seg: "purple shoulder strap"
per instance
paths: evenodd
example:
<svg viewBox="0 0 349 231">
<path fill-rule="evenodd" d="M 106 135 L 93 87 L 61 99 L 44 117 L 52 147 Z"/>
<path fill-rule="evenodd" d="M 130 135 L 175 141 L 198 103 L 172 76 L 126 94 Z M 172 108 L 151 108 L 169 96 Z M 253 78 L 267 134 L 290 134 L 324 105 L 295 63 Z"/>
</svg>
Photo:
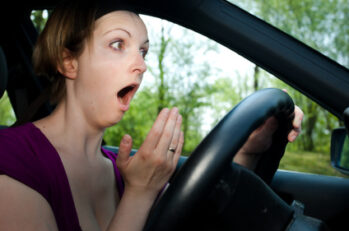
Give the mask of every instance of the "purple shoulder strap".
<svg viewBox="0 0 349 231">
<path fill-rule="evenodd" d="M 124 185 L 121 174 L 116 165 L 116 162 L 117 154 L 104 148 L 102 148 L 103 153 L 112 161 L 114 169 L 116 182 L 118 191 L 119 193 L 120 198 L 122 197 L 124 190 Z"/>
</svg>

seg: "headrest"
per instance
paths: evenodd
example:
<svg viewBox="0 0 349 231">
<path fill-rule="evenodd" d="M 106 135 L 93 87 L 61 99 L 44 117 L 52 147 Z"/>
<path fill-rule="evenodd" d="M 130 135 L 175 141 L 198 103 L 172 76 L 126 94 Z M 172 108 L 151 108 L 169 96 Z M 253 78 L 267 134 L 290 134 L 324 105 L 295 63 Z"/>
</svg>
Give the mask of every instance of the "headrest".
<svg viewBox="0 0 349 231">
<path fill-rule="evenodd" d="M 8 74 L 7 64 L 5 55 L 0 45 L 0 98 L 2 97 L 4 92 L 5 92 L 7 86 Z"/>
</svg>

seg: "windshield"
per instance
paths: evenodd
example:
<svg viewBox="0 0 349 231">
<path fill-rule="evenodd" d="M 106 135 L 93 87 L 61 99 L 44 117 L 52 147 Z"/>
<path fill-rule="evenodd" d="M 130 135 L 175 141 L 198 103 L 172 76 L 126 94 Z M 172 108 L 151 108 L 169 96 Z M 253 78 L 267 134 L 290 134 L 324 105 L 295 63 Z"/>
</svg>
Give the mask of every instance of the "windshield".
<svg viewBox="0 0 349 231">
<path fill-rule="evenodd" d="M 349 0 L 304 0 L 300 1 L 288 0 L 277 1 L 279 0 L 242 0 L 227 0 L 234 4 L 265 21 L 294 37 L 344 66 L 349 68 Z"/>
</svg>

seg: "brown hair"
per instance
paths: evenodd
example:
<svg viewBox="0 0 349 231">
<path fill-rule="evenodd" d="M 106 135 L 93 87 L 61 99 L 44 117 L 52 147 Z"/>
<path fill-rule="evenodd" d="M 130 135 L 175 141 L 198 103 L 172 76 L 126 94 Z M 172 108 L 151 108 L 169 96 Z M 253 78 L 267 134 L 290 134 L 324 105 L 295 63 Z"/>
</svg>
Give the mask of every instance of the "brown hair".
<svg viewBox="0 0 349 231">
<path fill-rule="evenodd" d="M 82 53 L 86 41 L 91 37 L 94 25 L 96 12 L 96 7 L 92 5 L 87 5 L 88 1 L 83 3 L 79 1 L 67 1 L 56 7 L 50 16 L 43 31 L 39 36 L 33 52 L 33 62 L 34 70 L 37 75 L 43 75 L 47 77 L 51 84 L 50 95 L 50 99 L 51 103 L 56 104 L 62 99 L 65 94 L 65 78 L 58 70 L 59 67 L 64 73 L 63 56 L 63 52 L 68 51 L 74 57 L 78 57 Z"/>
</svg>

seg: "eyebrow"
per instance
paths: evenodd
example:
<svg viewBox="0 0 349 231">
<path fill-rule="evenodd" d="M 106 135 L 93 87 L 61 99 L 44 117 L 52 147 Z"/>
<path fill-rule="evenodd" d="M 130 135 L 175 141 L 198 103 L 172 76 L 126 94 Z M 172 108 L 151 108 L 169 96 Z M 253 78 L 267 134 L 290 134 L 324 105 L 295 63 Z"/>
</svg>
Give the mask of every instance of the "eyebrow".
<svg viewBox="0 0 349 231">
<path fill-rule="evenodd" d="M 122 28 L 116 28 L 109 30 L 102 34 L 105 35 L 113 31 L 118 30 L 125 31 L 123 32 L 127 33 L 130 38 L 132 38 L 132 36 L 130 32 Z M 142 44 L 149 44 L 149 39 L 148 39 Z"/>
<path fill-rule="evenodd" d="M 128 31 L 122 28 L 116 28 L 109 30 L 102 34 L 105 35 L 113 31 L 118 30 L 124 31 L 124 32 L 128 34 L 129 37 L 132 37 L 131 33 Z"/>
</svg>

